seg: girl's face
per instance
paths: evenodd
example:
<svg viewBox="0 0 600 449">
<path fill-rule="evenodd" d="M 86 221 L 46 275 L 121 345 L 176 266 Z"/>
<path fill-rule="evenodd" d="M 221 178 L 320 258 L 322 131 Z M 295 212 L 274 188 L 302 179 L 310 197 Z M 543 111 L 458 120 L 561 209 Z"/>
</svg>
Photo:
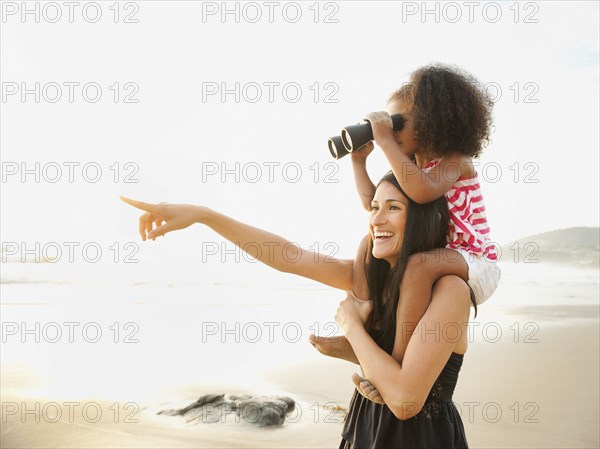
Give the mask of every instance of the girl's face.
<svg viewBox="0 0 600 449">
<path fill-rule="evenodd" d="M 414 127 L 413 115 L 409 106 L 399 100 L 393 100 L 388 104 L 388 108 L 387 112 L 391 115 L 396 114 L 400 114 L 404 117 L 405 121 L 403 129 L 394 133 L 395 140 L 400 146 L 403 153 L 407 155 L 415 154 L 419 152 L 419 147 Z"/>
<path fill-rule="evenodd" d="M 396 265 L 402 246 L 409 202 L 408 200 L 395 186 L 388 182 L 383 182 L 377 188 L 371 206 L 372 206 L 370 220 L 370 235 L 373 242 L 373 248 L 372 253 L 375 258 L 383 259 L 389 262 L 392 267 Z"/>
</svg>

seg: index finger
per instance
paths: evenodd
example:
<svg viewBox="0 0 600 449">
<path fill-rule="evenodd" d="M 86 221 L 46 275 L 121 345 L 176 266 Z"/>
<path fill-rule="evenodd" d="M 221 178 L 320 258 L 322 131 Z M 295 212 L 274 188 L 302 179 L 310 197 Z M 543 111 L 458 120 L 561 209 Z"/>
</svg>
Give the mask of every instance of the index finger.
<svg viewBox="0 0 600 449">
<path fill-rule="evenodd" d="M 132 206 L 145 211 L 149 212 L 153 214 L 158 214 L 158 205 L 147 203 L 140 201 L 134 200 L 120 195 L 120 199 L 126 203 Z"/>
</svg>

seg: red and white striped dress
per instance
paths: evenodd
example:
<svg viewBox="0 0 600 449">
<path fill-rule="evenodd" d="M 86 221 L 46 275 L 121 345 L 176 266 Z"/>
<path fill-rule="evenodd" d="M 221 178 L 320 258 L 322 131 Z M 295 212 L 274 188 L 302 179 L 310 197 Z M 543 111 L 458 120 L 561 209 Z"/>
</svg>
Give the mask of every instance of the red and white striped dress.
<svg viewBox="0 0 600 449">
<path fill-rule="evenodd" d="M 487 222 L 483 197 L 477 173 L 474 177 L 468 178 L 460 177 L 445 195 L 448 203 L 450 219 L 448 233 L 448 248 L 457 249 L 463 249 L 490 262 L 496 262 L 498 257 L 495 244 L 490 239 L 490 228 Z M 439 163 L 439 159 L 428 162 L 422 170 L 427 172 Z"/>
</svg>

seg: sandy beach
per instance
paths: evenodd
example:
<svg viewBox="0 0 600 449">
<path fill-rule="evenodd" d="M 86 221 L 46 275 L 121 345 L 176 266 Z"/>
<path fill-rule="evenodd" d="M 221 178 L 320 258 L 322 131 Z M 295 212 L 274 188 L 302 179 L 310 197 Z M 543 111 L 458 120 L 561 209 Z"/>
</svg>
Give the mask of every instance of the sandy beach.
<svg viewBox="0 0 600 449">
<path fill-rule="evenodd" d="M 549 306 L 537 310 L 537 318 L 531 319 L 529 308 L 515 308 L 486 327 L 485 321 L 473 328 L 473 338 L 464 362 L 454 398 L 463 420 L 470 446 L 474 448 L 579 447 L 599 447 L 599 397 L 599 327 L 597 306 Z M 119 398 L 79 398 L 67 397 L 37 398 L 20 394 L 35 382 L 33 375 L 2 365 L 2 448 L 57 448 L 194 447 L 198 448 L 221 447 L 299 447 L 334 448 L 339 444 L 344 412 L 329 408 L 333 406 L 347 407 L 353 388 L 349 375 L 357 369 L 354 365 L 315 354 L 314 359 L 267 372 L 263 377 L 260 394 L 292 396 L 298 404 L 282 427 L 264 429 L 230 417 L 217 424 L 186 424 L 181 418 L 157 416 L 157 410 L 189 404 L 202 394 L 222 392 L 245 393 L 243 376 L 237 385 L 189 385 L 175 390 L 173 397 L 136 402 L 135 407 Z M 69 401 L 76 402 L 69 417 Z M 56 416 L 58 409 L 63 413 L 59 420 Z M 499 328 L 502 333 L 501 338 L 495 333 Z M 484 326 L 487 333 L 478 333 Z"/>
</svg>

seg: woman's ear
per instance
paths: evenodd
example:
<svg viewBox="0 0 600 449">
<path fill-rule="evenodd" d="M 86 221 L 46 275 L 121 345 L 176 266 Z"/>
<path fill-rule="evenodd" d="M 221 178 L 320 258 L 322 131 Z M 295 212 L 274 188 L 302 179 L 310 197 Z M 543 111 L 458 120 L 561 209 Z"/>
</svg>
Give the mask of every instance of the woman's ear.
<svg viewBox="0 0 600 449">
<path fill-rule="evenodd" d="M 441 220 L 442 219 L 441 212 L 438 212 L 438 220 Z"/>
</svg>

